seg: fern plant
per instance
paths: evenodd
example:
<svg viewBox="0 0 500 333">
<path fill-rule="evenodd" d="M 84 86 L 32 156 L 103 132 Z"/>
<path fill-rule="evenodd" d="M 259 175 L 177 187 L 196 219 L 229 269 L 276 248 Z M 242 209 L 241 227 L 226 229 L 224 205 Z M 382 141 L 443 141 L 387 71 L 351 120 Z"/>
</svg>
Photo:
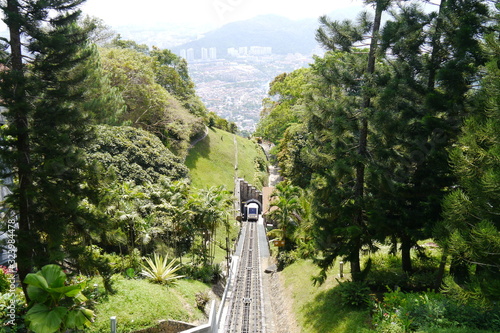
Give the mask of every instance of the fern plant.
<svg viewBox="0 0 500 333">
<path fill-rule="evenodd" d="M 184 275 L 177 275 L 176 272 L 182 267 L 179 265 L 175 265 L 175 260 L 168 261 L 168 257 L 159 255 L 155 253 L 153 259 L 149 258 L 145 258 L 146 264 L 142 264 L 142 268 L 141 275 L 154 282 L 162 284 L 173 284 L 180 278 L 184 277 Z"/>
</svg>

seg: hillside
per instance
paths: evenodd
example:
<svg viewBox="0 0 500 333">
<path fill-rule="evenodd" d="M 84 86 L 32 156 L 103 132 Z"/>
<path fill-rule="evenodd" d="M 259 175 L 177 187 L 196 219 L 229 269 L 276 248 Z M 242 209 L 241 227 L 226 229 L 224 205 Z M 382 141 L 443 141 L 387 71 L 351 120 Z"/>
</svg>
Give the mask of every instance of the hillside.
<svg viewBox="0 0 500 333">
<path fill-rule="evenodd" d="M 309 54 L 316 46 L 316 42 L 314 38 L 314 33 L 317 26 L 316 19 L 310 19 L 298 21 L 293 21 L 286 18 L 274 15 L 266 15 L 247 20 L 230 23 L 216 30 L 209 32 L 202 38 L 185 44 L 174 49 L 185 49 L 192 48 L 197 52 L 201 52 L 199 48 L 217 47 L 222 56 L 226 56 L 227 49 L 233 47 L 257 46 L 272 47 L 274 53 L 280 54 L 297 53 Z M 201 56 L 195 54 L 195 58 Z"/>
<path fill-rule="evenodd" d="M 239 177 L 243 178 L 257 186 L 262 186 L 262 182 L 255 177 L 260 175 L 260 178 L 268 178 L 262 174 L 266 169 L 255 167 L 260 164 L 256 162 L 257 160 L 265 163 L 265 155 L 258 145 L 254 142 L 236 135 L 217 129 L 209 129 L 207 137 L 196 144 L 190 151 L 185 162 L 190 171 L 193 186 L 197 188 L 224 185 L 228 190 L 232 191 L 234 186 L 234 180 L 235 174 Z M 235 171 L 236 164 L 238 166 Z M 238 156 L 237 162 L 236 155 Z"/>
<path fill-rule="evenodd" d="M 293 20 L 277 15 L 261 15 L 248 20 L 233 22 L 227 24 L 215 30 L 206 33 L 203 37 L 176 47 L 172 48 L 173 52 L 178 52 L 182 49 L 194 48 L 195 58 L 201 58 L 201 48 L 217 47 L 218 51 L 218 57 L 227 57 L 227 48 L 233 48 L 254 46 L 271 47 L 274 54 L 283 54 L 294 53 L 311 54 L 314 49 L 318 47 L 315 38 L 315 32 L 319 25 L 317 18 L 312 18 L 300 20 Z M 328 14 L 332 18 L 338 20 L 355 17 L 359 11 L 359 7 L 353 6 Z"/>
</svg>

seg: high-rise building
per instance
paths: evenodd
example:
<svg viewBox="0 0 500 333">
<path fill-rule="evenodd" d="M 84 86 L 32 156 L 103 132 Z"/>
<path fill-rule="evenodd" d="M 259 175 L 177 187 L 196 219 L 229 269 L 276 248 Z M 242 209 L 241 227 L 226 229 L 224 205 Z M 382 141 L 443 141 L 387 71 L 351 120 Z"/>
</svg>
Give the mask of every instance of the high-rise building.
<svg viewBox="0 0 500 333">
<path fill-rule="evenodd" d="M 194 53 L 194 49 L 193 48 L 189 48 L 187 51 L 187 55 L 186 59 L 187 61 L 191 61 L 195 59 Z"/>
<path fill-rule="evenodd" d="M 201 48 L 201 58 L 202 60 L 206 60 L 209 59 L 209 50 L 206 48 Z"/>
<path fill-rule="evenodd" d="M 270 47 L 252 46 L 250 48 L 249 54 L 252 55 L 268 55 L 272 54 L 272 48 Z"/>
<path fill-rule="evenodd" d="M 217 51 L 216 47 L 211 47 L 209 50 L 209 59 L 213 60 L 217 59 Z"/>
<path fill-rule="evenodd" d="M 233 56 L 235 57 L 239 55 L 239 53 L 237 49 L 235 48 L 229 48 L 228 47 L 227 52 L 229 56 Z"/>
<path fill-rule="evenodd" d="M 239 47 L 238 51 L 240 56 L 244 56 L 248 55 L 248 47 Z"/>
</svg>

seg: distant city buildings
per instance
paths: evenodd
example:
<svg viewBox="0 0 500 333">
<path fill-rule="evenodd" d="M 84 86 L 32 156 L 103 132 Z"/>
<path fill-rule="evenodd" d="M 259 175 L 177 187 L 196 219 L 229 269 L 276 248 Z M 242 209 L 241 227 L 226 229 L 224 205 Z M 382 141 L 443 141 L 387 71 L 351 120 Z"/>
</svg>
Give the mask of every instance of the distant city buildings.
<svg viewBox="0 0 500 333">
<path fill-rule="evenodd" d="M 250 46 L 249 55 L 271 55 L 272 53 L 272 47 Z"/>
<path fill-rule="evenodd" d="M 250 53 L 268 53 L 269 50 L 247 47 L 246 55 L 240 56 L 240 48 L 229 49 L 227 58 L 214 61 L 200 59 L 203 54 L 199 53 L 198 59 L 189 64 L 190 75 L 196 87 L 196 91 L 207 108 L 223 118 L 235 123 L 240 130 L 251 132 L 255 131 L 263 107 L 262 102 L 264 98 L 268 97 L 269 84 L 278 75 L 285 72 L 290 72 L 298 68 L 307 67 L 312 60 L 310 56 L 299 54 L 290 54 L 284 55 L 274 54 L 262 56 L 258 55 L 250 55 Z M 245 54 L 245 48 L 241 48 L 241 54 Z"/>
<path fill-rule="evenodd" d="M 206 48 L 202 47 L 202 48 L 196 50 L 192 48 L 186 49 L 181 49 L 178 55 L 188 61 L 200 60 L 205 61 L 218 59 L 217 48 L 215 47 Z M 244 46 L 246 47 L 230 48 L 227 49 L 227 55 L 231 57 L 259 56 L 263 56 L 272 55 L 272 47 L 252 46 L 248 47 Z"/>
<path fill-rule="evenodd" d="M 271 55 L 272 53 L 272 47 L 250 46 L 250 47 L 228 48 L 226 53 L 230 56 L 235 57 L 256 56 L 260 56 Z"/>
<path fill-rule="evenodd" d="M 189 48 L 187 51 L 186 55 L 187 55 L 186 59 L 187 61 L 191 61 L 195 59 L 194 53 L 194 49 L 193 48 Z"/>
<path fill-rule="evenodd" d="M 217 49 L 214 47 L 210 47 L 212 48 L 201 48 L 201 59 L 204 60 L 216 60 L 217 58 Z"/>
</svg>

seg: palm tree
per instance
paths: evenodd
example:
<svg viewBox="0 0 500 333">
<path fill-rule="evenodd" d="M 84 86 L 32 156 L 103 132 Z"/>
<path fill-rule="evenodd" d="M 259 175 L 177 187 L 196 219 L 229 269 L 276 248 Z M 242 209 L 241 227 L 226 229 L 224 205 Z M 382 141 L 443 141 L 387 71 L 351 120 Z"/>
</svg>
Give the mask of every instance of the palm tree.
<svg viewBox="0 0 500 333">
<path fill-rule="evenodd" d="M 203 264 L 212 264 L 215 250 L 215 239 L 217 227 L 222 223 L 227 221 L 227 216 L 232 203 L 229 193 L 224 186 L 219 186 L 201 190 L 193 195 L 191 197 L 187 204 L 192 212 L 194 227 L 198 233 L 200 233 L 202 238 L 201 253 Z"/>
<path fill-rule="evenodd" d="M 301 205 L 299 200 L 301 193 L 300 188 L 284 182 L 276 184 L 276 188 L 271 195 L 271 212 L 269 213 L 269 217 L 278 223 L 278 228 L 282 229 L 282 240 L 285 241 L 285 250 L 290 250 L 294 247 L 293 232 L 298 225 L 300 220 Z"/>
</svg>

